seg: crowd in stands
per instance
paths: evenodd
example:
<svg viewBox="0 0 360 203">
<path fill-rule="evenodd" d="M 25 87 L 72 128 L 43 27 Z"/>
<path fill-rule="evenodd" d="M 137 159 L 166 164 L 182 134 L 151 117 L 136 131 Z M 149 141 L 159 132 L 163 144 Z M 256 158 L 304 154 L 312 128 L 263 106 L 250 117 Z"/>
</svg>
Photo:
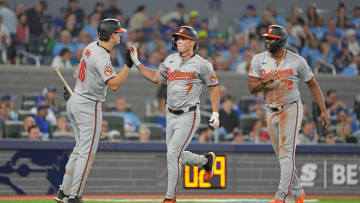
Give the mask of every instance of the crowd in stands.
<svg viewBox="0 0 360 203">
<path fill-rule="evenodd" d="M 219 31 L 209 25 L 209 21 L 196 10 L 187 11 L 184 3 L 177 3 L 174 11 L 164 14 L 158 13 L 152 18 L 148 15 L 146 6 L 140 5 L 131 16 L 124 16 L 116 0 L 108 0 L 107 5 L 99 1 L 89 15 L 85 14 L 77 0 L 69 0 L 67 6 L 60 8 L 59 13 L 52 16 L 43 15 L 47 7 L 46 1 L 40 1 L 32 8 L 26 8 L 20 3 L 14 8 L 8 8 L 6 0 L 0 0 L 0 34 L 2 42 L 0 46 L 0 64 L 35 64 L 31 55 L 41 55 L 41 64 L 68 69 L 76 68 L 84 47 L 91 41 L 97 40 L 97 26 L 100 20 L 106 18 L 117 18 L 128 31 L 122 37 L 123 42 L 111 52 L 112 65 L 120 69 L 123 65 L 123 56 L 128 46 L 133 45 L 138 46 L 139 60 L 149 68 L 156 69 L 171 51 L 171 34 L 177 31 L 179 25 L 190 25 L 197 30 L 199 38 L 198 54 L 212 62 L 216 71 L 231 71 L 247 75 L 252 56 L 264 50 L 263 42 L 259 37 L 270 24 L 279 24 L 287 28 L 288 36 L 287 49 L 299 54 L 305 58 L 315 73 L 326 73 L 346 75 L 358 75 L 360 60 L 360 5 L 348 11 L 344 3 L 339 3 L 333 18 L 327 20 L 320 15 L 316 6 L 310 3 L 303 15 L 297 6 L 293 5 L 289 16 L 282 16 L 277 13 L 275 5 L 269 4 L 263 11 L 258 11 L 254 5 L 250 4 L 244 9 L 245 14 L 237 19 L 236 29 L 233 34 Z M 264 104 L 264 96 L 261 92 L 251 98 L 235 97 L 239 95 L 228 95 L 226 86 L 220 86 L 221 103 L 220 118 L 220 129 L 215 131 L 207 125 L 206 104 L 202 104 L 202 123 L 193 142 L 203 143 L 212 142 L 229 142 L 270 143 L 270 137 L 266 128 L 266 112 Z M 10 121 L 21 121 L 21 129 L 19 137 L 37 140 L 50 140 L 56 137 L 71 138 L 72 130 L 66 117 L 65 107 L 57 103 L 54 96 L 56 89 L 47 86 L 42 93 L 29 100 L 31 108 L 27 109 L 28 116 L 24 116 L 14 108 L 14 97 L 9 94 L 2 95 L 0 106 L 0 138 L 8 138 L 6 124 Z M 356 98 L 353 106 L 347 106 L 338 98 L 335 91 L 329 90 L 326 95 L 326 106 L 332 119 L 332 126 L 326 130 L 320 126 L 319 111 L 314 104 L 304 104 L 304 119 L 297 143 L 302 144 L 327 143 L 327 144 L 360 142 L 359 118 L 360 114 L 360 97 Z M 102 132 L 108 141 L 135 140 L 145 142 L 153 139 L 155 130 L 161 129 L 160 139 L 164 139 L 166 122 L 165 116 L 166 94 L 166 86 L 160 86 L 157 96 L 156 106 L 151 113 L 156 116 L 152 119 L 139 118 L 123 96 L 117 99 L 113 105 L 106 106 L 102 126 Z M 119 128 L 115 128 L 111 119 L 115 116 L 123 118 Z M 16 98 L 24 104 L 24 98 Z M 311 108 L 312 115 L 308 115 Z"/>
<path fill-rule="evenodd" d="M 350 9 L 346 7 L 345 3 L 339 3 L 336 11 L 331 18 L 325 19 L 320 13 L 315 4 L 309 4 L 307 8 L 303 10 L 296 5 L 291 6 L 291 10 L 287 16 L 278 15 L 275 4 L 268 4 L 266 8 L 260 11 L 252 4 L 247 5 L 244 10 L 240 10 L 235 26 L 230 22 L 228 27 L 236 27 L 232 33 L 217 30 L 216 25 L 209 24 L 209 19 L 202 14 L 195 10 L 187 10 L 183 3 L 177 3 L 175 10 L 168 13 L 156 13 L 153 17 L 149 16 L 146 5 L 139 5 L 132 15 L 125 16 L 116 0 L 107 0 L 106 5 L 100 1 L 95 4 L 93 10 L 87 14 L 79 5 L 78 0 L 68 0 L 68 4 L 58 9 L 60 13 L 44 14 L 48 6 L 45 1 L 39 1 L 33 8 L 25 8 L 21 2 L 13 8 L 7 7 L 7 0 L 0 0 L 0 33 L 2 42 L 0 46 L 1 53 L 0 62 L 4 64 L 35 64 L 34 56 L 41 56 L 40 64 L 64 68 L 72 68 L 77 66 L 84 47 L 91 41 L 97 40 L 97 25 L 103 18 L 117 18 L 128 31 L 122 36 L 123 43 L 111 53 L 112 64 L 120 69 L 123 65 L 123 56 L 128 46 L 133 45 L 138 47 L 140 61 L 149 67 L 156 69 L 168 54 L 172 52 L 171 45 L 171 34 L 177 31 L 178 27 L 182 25 L 190 25 L 197 30 L 199 38 L 199 54 L 213 63 L 214 67 L 217 71 L 231 71 L 243 74 L 247 74 L 252 56 L 264 50 L 264 43 L 260 36 L 270 24 L 278 24 L 284 26 L 288 33 L 288 41 L 286 47 L 292 51 L 299 54 L 305 58 L 315 72 L 348 75 L 357 75 L 360 62 L 360 5 Z"/>
</svg>

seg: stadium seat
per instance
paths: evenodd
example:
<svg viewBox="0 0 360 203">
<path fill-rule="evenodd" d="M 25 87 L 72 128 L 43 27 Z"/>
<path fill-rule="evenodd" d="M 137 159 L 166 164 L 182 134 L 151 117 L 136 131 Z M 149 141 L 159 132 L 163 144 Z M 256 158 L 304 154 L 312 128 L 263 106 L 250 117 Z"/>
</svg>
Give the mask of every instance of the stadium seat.
<svg viewBox="0 0 360 203">
<path fill-rule="evenodd" d="M 41 95 L 42 94 L 38 92 L 34 92 L 32 93 L 25 93 L 22 95 L 22 99 L 23 103 L 25 101 L 34 101 L 37 96 Z"/>
<path fill-rule="evenodd" d="M 156 115 L 149 115 L 144 117 L 144 122 L 151 123 L 156 123 L 156 121 L 160 118 L 164 116 Z"/>
<path fill-rule="evenodd" d="M 20 138 L 21 131 L 23 131 L 24 127 L 24 122 L 22 121 L 7 121 L 5 122 L 4 133 L 6 138 Z"/>
<path fill-rule="evenodd" d="M 240 117 L 239 122 L 239 127 L 242 131 L 244 135 L 246 135 L 250 133 L 254 125 L 259 119 L 257 116 L 253 115 L 244 115 Z"/>
<path fill-rule="evenodd" d="M 124 133 L 124 120 L 123 116 L 114 114 L 110 112 L 103 112 L 103 119 L 107 121 L 108 123 L 108 129 L 109 131 L 114 130 L 118 130 L 121 134 L 122 136 Z"/>
<path fill-rule="evenodd" d="M 200 120 L 201 118 L 201 124 L 207 124 L 209 123 L 209 119 L 211 118 L 212 113 L 204 111 L 200 111 L 200 117 L 201 115 Z"/>
<path fill-rule="evenodd" d="M 164 130 L 163 126 L 159 124 L 151 123 L 144 123 L 141 125 L 144 125 L 148 127 L 151 133 L 150 141 L 151 140 L 163 140 Z"/>
<path fill-rule="evenodd" d="M 107 102 L 106 105 L 106 111 L 109 112 L 113 111 L 115 108 L 115 103 L 111 102 Z"/>
<path fill-rule="evenodd" d="M 28 139 L 28 132 L 23 131 L 21 132 L 20 133 L 20 138 L 23 139 Z"/>
<path fill-rule="evenodd" d="M 138 133 L 134 132 L 135 133 L 129 133 L 124 135 L 124 139 L 130 141 L 138 141 L 139 140 L 139 136 Z"/>
<path fill-rule="evenodd" d="M 203 104 L 201 105 L 200 106 L 201 112 L 204 112 L 202 111 L 212 113 L 212 108 L 211 104 Z"/>
<path fill-rule="evenodd" d="M 61 139 L 62 140 L 73 140 L 74 138 L 74 137 L 72 132 L 53 132 L 53 136 L 52 139 L 57 139 L 57 140 Z"/>
<path fill-rule="evenodd" d="M 34 107 L 36 106 L 35 101 L 31 100 L 27 100 L 23 101 L 21 105 L 21 109 L 25 110 L 29 110 Z"/>
<path fill-rule="evenodd" d="M 36 115 L 32 113 L 28 110 L 19 110 L 18 113 L 19 120 L 23 121 L 26 117 L 31 116 L 35 117 L 34 116 Z"/>
<path fill-rule="evenodd" d="M 59 106 L 59 111 L 62 112 L 60 111 L 65 111 L 66 113 L 66 102 L 64 101 L 65 102 L 61 102 L 61 104 Z"/>
<path fill-rule="evenodd" d="M 67 112 L 65 111 L 60 111 L 59 115 L 62 117 L 66 117 L 67 119 Z"/>
<path fill-rule="evenodd" d="M 239 100 L 239 103 L 238 103 L 241 110 L 244 110 L 242 111 L 246 114 L 250 113 L 250 105 L 254 99 L 254 97 L 252 96 L 241 96 Z"/>
</svg>

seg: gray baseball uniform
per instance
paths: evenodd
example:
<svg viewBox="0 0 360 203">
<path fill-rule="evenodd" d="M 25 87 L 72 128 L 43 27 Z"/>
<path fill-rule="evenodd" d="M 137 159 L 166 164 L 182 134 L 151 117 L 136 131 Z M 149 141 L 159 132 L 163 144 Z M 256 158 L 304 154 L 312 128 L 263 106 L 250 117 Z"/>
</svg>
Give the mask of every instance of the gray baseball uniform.
<svg viewBox="0 0 360 203">
<path fill-rule="evenodd" d="M 169 55 L 160 66 L 160 74 L 161 72 L 160 82 L 167 82 L 167 103 L 166 120 L 167 124 L 166 131 L 167 156 L 168 176 L 168 184 L 166 198 L 170 199 L 176 196 L 176 188 L 181 172 L 181 164 L 196 165 L 203 165 L 207 163 L 207 159 L 202 155 L 195 154 L 189 151 L 184 151 L 189 144 L 200 123 L 200 111 L 199 106 L 200 100 L 199 98 L 204 85 L 209 86 L 215 86 L 219 83 L 211 63 L 205 60 L 198 55 L 195 55 L 191 58 L 185 61 L 181 60 L 179 53 L 174 53 L 176 54 Z M 180 109 L 184 113 L 177 114 Z"/>
<path fill-rule="evenodd" d="M 76 78 L 76 83 L 74 93 L 67 102 L 67 114 L 73 128 L 76 144 L 66 166 L 66 170 L 60 190 L 62 190 L 71 197 L 77 196 L 81 196 L 97 150 L 100 134 L 102 118 L 101 103 L 104 102 L 107 94 L 107 88 L 106 81 L 115 76 L 115 72 L 111 64 L 110 59 L 109 51 L 98 45 L 98 42 L 92 42 L 85 48 L 78 68 L 74 75 Z"/>
<path fill-rule="evenodd" d="M 296 147 L 295 140 L 300 128 L 303 116 L 302 104 L 298 87 L 300 81 L 307 82 L 311 81 L 313 77 L 313 73 L 307 63 L 302 57 L 287 50 L 284 58 L 277 68 L 275 60 L 271 57 L 269 52 L 266 51 L 254 56 L 251 63 L 251 68 L 248 76 L 263 79 L 271 72 L 277 75 L 280 84 L 272 90 L 265 91 L 265 95 L 267 108 L 267 125 L 274 150 L 279 159 L 281 172 L 281 176 L 278 190 L 275 196 L 276 199 L 285 200 L 289 193 L 296 198 L 302 197 L 303 189 L 296 174 L 295 161 L 295 153 Z"/>
</svg>

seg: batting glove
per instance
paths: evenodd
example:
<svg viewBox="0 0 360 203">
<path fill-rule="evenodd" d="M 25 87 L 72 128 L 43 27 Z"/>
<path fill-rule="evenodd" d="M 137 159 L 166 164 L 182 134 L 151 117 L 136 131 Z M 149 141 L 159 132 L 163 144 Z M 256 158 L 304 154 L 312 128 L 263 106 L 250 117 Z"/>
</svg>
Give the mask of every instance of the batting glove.
<svg viewBox="0 0 360 203">
<path fill-rule="evenodd" d="M 213 112 L 211 117 L 209 121 L 209 123 L 212 127 L 217 128 L 219 127 L 219 113 L 217 112 Z"/>
<path fill-rule="evenodd" d="M 138 53 L 136 47 L 132 45 L 129 49 L 130 49 L 130 52 L 131 58 L 135 66 L 137 66 L 141 63 L 140 62 L 138 59 Z"/>
<path fill-rule="evenodd" d="M 124 63 L 129 67 L 127 68 L 131 68 L 133 66 L 133 62 L 131 56 L 129 48 L 126 53 L 125 60 L 124 58 Z"/>
<path fill-rule="evenodd" d="M 67 87 L 64 87 L 64 90 L 63 97 L 65 101 L 69 101 L 68 100 L 71 96 L 70 92 L 65 88 Z"/>
</svg>

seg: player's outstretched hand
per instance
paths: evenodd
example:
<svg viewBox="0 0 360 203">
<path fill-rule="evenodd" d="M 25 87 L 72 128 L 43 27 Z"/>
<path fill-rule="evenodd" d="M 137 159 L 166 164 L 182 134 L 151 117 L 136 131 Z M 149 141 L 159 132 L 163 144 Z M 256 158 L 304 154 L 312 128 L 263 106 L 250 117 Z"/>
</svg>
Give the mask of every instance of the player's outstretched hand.
<svg viewBox="0 0 360 203">
<path fill-rule="evenodd" d="M 329 127 L 330 123 L 331 123 L 330 118 L 327 112 L 325 111 L 326 112 L 321 112 L 321 116 L 320 114 L 321 120 L 321 124 L 327 128 Z"/>
<path fill-rule="evenodd" d="M 219 127 L 219 113 L 217 112 L 213 112 L 211 117 L 209 121 L 209 123 L 212 127 L 217 128 Z"/>
<path fill-rule="evenodd" d="M 105 137 L 102 132 L 100 132 L 99 141 L 104 141 L 105 139 Z"/>
<path fill-rule="evenodd" d="M 137 66 L 141 63 L 140 62 L 138 59 L 138 54 L 137 50 L 135 46 L 131 45 L 129 49 L 130 51 L 130 55 L 134 65 Z"/>
<path fill-rule="evenodd" d="M 68 100 L 71 96 L 70 92 L 65 88 L 67 87 L 64 87 L 63 99 L 64 97 L 65 101 L 69 101 Z"/>
<path fill-rule="evenodd" d="M 131 59 L 130 49 L 128 49 L 126 53 L 126 54 L 124 61 L 125 65 L 126 64 L 128 68 L 132 68 L 133 64 L 132 57 Z"/>
</svg>

